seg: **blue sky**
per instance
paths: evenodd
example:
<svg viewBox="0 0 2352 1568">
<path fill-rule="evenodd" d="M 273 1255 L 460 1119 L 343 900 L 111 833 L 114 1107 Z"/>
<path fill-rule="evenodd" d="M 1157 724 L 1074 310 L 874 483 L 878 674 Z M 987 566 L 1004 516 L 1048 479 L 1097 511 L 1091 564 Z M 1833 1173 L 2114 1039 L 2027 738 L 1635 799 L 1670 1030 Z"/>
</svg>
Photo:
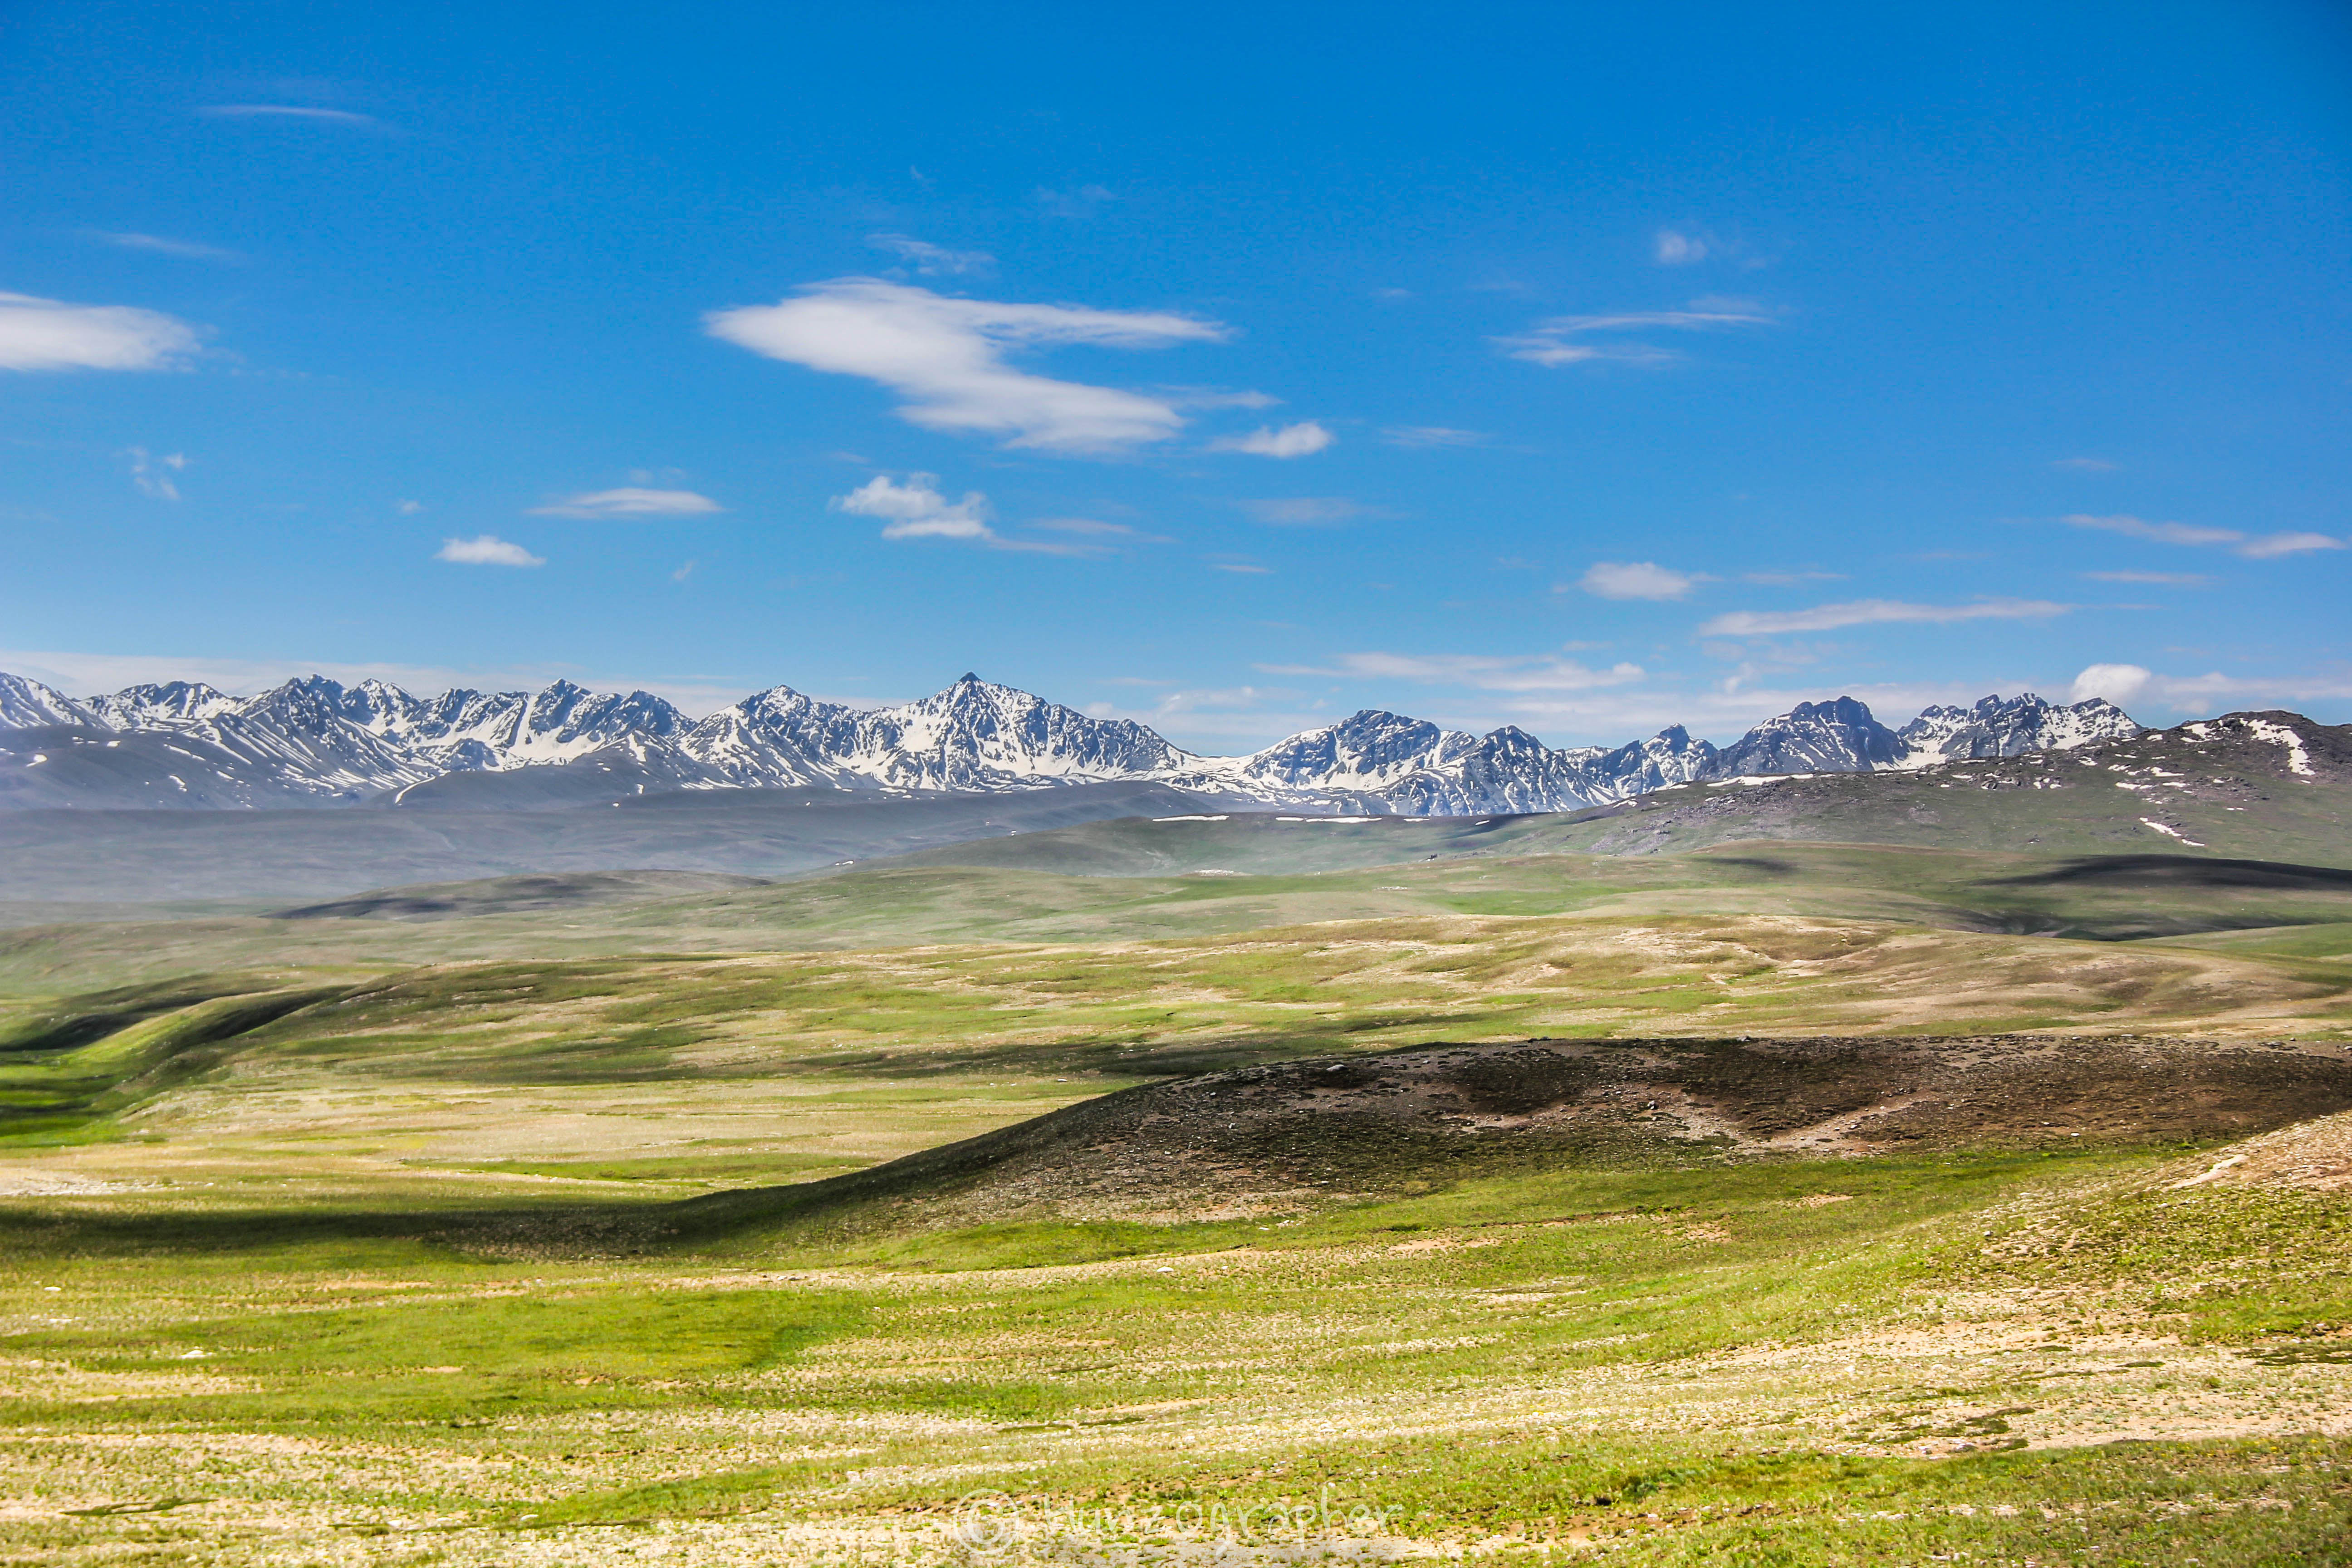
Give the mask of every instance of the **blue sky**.
<svg viewBox="0 0 2352 1568">
<path fill-rule="evenodd" d="M 2146 721 L 2273 704 L 2352 720 L 2351 28 L 2331 6 L 2229 5 L 1824 6 L 565 6 L 15 5 L 0 9 L 0 665 L 81 691 L 181 674 L 248 689 L 292 672 L 384 673 L 419 689 L 573 679 L 664 691 L 698 711 L 773 682 L 862 702 L 920 696 L 969 669 L 1214 751 L 1240 751 L 1365 705 L 1568 742 L 1621 742 L 1678 720 L 1719 737 L 1801 699 L 1854 692 L 1888 717 L 1995 690 L 2111 694 Z"/>
</svg>

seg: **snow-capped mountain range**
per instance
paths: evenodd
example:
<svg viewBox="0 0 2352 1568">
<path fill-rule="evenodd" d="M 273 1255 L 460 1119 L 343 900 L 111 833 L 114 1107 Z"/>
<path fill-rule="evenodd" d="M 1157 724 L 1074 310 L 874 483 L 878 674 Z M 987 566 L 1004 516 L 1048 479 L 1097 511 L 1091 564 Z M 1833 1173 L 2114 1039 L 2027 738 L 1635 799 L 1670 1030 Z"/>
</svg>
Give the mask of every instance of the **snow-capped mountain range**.
<svg viewBox="0 0 2352 1568">
<path fill-rule="evenodd" d="M 1675 726 L 1626 746 L 1553 749 L 1515 726 L 1480 736 L 1371 709 L 1240 758 L 1193 755 L 1133 721 L 1095 718 L 971 675 L 919 701 L 863 710 L 776 686 L 696 722 L 649 693 L 600 694 L 562 680 L 537 693 L 456 690 L 424 699 L 373 679 L 350 687 L 314 675 L 245 699 L 186 681 L 141 686 L 79 700 L 26 678 L 0 673 L 0 804 L 71 805 L 67 773 L 119 785 L 99 804 L 211 806 L 399 803 L 420 785 L 457 775 L 579 766 L 617 794 L 678 790 L 815 788 L 866 792 L 1001 792 L 1112 781 L 1153 783 L 1223 799 L 1315 809 L 1441 815 L 1577 810 L 1682 783 L 1755 775 L 1909 769 L 2136 736 L 2143 728 L 2103 699 L 2060 707 L 2030 694 L 1929 710 L 1894 731 L 1851 697 L 1799 705 L 1721 750 Z"/>
</svg>

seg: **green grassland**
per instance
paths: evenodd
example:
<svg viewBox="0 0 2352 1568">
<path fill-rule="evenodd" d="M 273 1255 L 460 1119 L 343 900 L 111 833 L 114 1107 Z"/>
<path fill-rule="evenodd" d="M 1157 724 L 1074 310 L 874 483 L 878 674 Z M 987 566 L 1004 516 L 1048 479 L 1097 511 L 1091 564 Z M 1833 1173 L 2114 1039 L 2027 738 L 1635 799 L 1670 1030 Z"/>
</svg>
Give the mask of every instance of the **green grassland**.
<svg viewBox="0 0 2352 1568">
<path fill-rule="evenodd" d="M 1597 856 L 1544 836 L 1622 823 L 1233 824 L 1100 824 L 990 841 L 965 865 L 940 854 L 751 886 L 633 880 L 410 889 L 314 914 L 56 922 L 0 932 L 0 1563 L 931 1563 L 1314 1560 L 1316 1552 L 1748 1563 L 2352 1562 L 2352 1194 L 2340 1187 L 2184 1186 L 2223 1152 L 2151 1143 L 1733 1162 L 1697 1147 L 1375 1183 L 1297 1213 L 836 1226 L 740 1192 L 817 1182 L 1172 1075 L 1438 1041 L 1559 1037 L 2114 1032 L 2352 1042 L 2352 889 L 2315 854 L 2296 864 L 1772 840 L 1671 855 Z M 1192 830 L 1196 863 L 1113 871 Z"/>
<path fill-rule="evenodd" d="M 350 1203 L 183 1205 L 152 1193 L 19 1203 L 8 1215 L 0 1348 L 0 1549 L 14 1562 L 582 1563 L 644 1553 L 683 1562 L 1062 1562 L 1103 1542 L 1276 1550 L 1462 1552 L 1528 1561 L 1599 1550 L 1635 1563 L 1947 1562 L 2343 1563 L 2352 1531 L 2344 1256 L 2352 1210 L 2341 1197 L 2167 1190 L 2210 1157 L 2108 1149 L 2098 1152 L 1522 1172 L 1277 1223 L 1034 1225 L 828 1247 L 753 1229 L 688 1235 L 655 1255 L 597 1256 L 574 1194 L 509 1206 L 539 1225 L 535 1247 L 468 1243 L 476 1196 L 417 1201 L 402 1233 Z M 957 1537 L 973 1521 L 1014 1532 L 1000 1553 Z"/>
</svg>

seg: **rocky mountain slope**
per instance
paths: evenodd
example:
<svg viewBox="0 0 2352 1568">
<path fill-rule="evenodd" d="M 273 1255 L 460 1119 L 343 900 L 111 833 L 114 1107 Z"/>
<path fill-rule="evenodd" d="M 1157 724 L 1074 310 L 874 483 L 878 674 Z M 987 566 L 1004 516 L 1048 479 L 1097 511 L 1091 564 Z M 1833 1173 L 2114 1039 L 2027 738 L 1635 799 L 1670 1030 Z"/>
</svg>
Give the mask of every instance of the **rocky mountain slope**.
<svg viewBox="0 0 2352 1568">
<path fill-rule="evenodd" d="M 969 674 L 938 694 L 913 702 L 862 710 L 776 686 L 695 722 L 656 695 L 597 693 L 562 680 L 537 693 L 456 690 L 424 699 L 376 679 L 348 687 L 315 675 L 246 699 L 187 681 L 143 686 L 79 700 L 27 679 L 0 673 L 0 805 L 173 808 L 381 803 L 397 805 L 541 806 L 681 790 L 819 787 L 857 792 L 993 793 L 1079 784 L 1146 781 L 1237 803 L 1415 815 L 1575 810 L 1678 784 L 1729 777 L 1906 769 L 2085 744 L 2140 733 L 2140 726 L 2100 699 L 2063 708 L 2029 694 L 1928 710 L 1895 731 L 1851 698 L 1800 705 L 1720 750 L 1677 726 L 1626 746 L 1552 748 L 1514 726 L 1481 736 L 1372 709 L 1238 758 L 1192 755 L 1134 721 L 1096 718 Z"/>
</svg>

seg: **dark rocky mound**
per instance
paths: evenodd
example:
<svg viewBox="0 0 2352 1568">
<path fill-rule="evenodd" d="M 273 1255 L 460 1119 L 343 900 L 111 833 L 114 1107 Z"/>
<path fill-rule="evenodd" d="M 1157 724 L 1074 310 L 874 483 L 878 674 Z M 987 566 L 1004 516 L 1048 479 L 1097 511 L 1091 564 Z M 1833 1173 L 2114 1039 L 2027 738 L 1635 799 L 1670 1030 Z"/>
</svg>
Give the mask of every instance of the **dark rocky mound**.
<svg viewBox="0 0 2352 1568">
<path fill-rule="evenodd" d="M 1559 1041 L 1421 1047 L 1378 1055 L 1252 1068 L 1128 1089 L 973 1139 L 809 1186 L 722 1194 L 684 1206 L 744 1217 L 865 1216 L 859 1223 L 961 1224 L 1022 1214 L 1178 1218 L 1272 1212 L 1341 1193 L 1397 1190 L 1483 1172 L 1542 1163 L 1850 1154 L 1948 1148 L 2170 1142 L 2249 1134 L 2352 1108 L 2352 1049 L 2327 1044 L 2005 1035 L 1999 1037 Z"/>
</svg>

